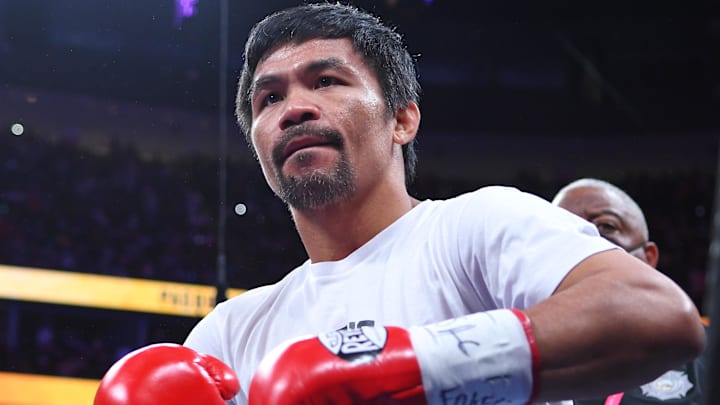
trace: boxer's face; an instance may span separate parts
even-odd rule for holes
[[[337,202],[347,200],[386,170],[393,155],[393,121],[387,113],[382,91],[373,71],[369,68],[347,39],[323,39],[282,46],[272,51],[258,64],[251,89],[252,116],[251,139],[266,179],[273,191],[292,207],[300,210],[317,208]]]

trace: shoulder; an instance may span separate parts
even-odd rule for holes
[[[466,205],[483,207],[502,210],[508,210],[526,207],[530,205],[552,206],[548,201],[540,197],[530,193],[522,191],[517,188],[508,186],[493,185],[479,188],[442,201],[446,205]]]
[[[302,284],[307,275],[306,271],[309,265],[309,261],[306,262],[290,271],[281,279],[275,283],[252,288],[217,305],[209,315],[225,319],[232,317],[237,317],[246,318],[248,314],[257,312],[276,301],[280,297],[289,290],[293,290],[298,288],[298,284]]]
[[[272,295],[273,291],[277,288],[278,284],[272,284],[253,288],[216,305],[209,315],[225,318],[233,314],[242,313],[253,308],[257,304],[265,300],[267,297]]]
[[[253,288],[216,305],[213,309],[198,322],[187,338],[187,342],[205,341],[225,335],[219,332],[231,329],[244,328],[248,322],[270,306],[281,295],[283,290],[292,283],[296,273],[301,269],[295,269],[287,274],[284,278],[276,283]]]
[[[271,295],[275,285],[269,285],[251,289],[216,305],[212,310],[199,321],[187,337],[186,344],[192,346],[197,342],[206,342],[213,337],[221,336],[216,332],[226,329],[235,323],[235,319],[247,319],[248,315],[254,311],[261,302]]]
[[[293,289],[297,282],[301,283],[304,276],[304,270],[308,263],[308,262],[288,272],[282,279],[275,283],[256,287],[248,290],[221,303],[216,306],[211,313],[223,318],[234,316],[244,317],[251,312],[256,312],[268,304],[268,302],[273,302],[288,289]]]
[[[541,197],[514,187],[494,185],[480,188],[439,202],[439,207],[443,210],[445,215],[462,217],[464,222],[468,218],[473,218],[472,222],[480,221],[486,225],[494,224],[503,228],[527,225],[531,223],[553,227],[584,228],[590,224],[564,209],[553,205],[547,200]],[[596,232],[595,226],[591,226],[590,232]]]

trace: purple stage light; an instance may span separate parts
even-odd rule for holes
[[[175,25],[180,26],[184,19],[188,18],[194,15],[196,11],[196,7],[198,0],[175,0]]]

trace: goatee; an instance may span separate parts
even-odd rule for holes
[[[276,193],[283,202],[298,210],[310,210],[320,208],[333,203],[347,199],[354,194],[356,188],[353,170],[349,163],[343,148],[344,144],[342,137],[338,132],[331,129],[315,128],[309,125],[299,125],[288,129],[281,140],[275,147],[273,151],[273,160],[278,188]],[[291,176],[284,175],[282,169],[284,162],[283,154],[286,146],[294,137],[308,135],[324,139],[329,146],[334,146],[339,150],[340,154],[337,164],[331,171],[313,170],[301,175]],[[312,156],[303,156],[304,151],[299,151],[295,159],[312,159]]]
[[[308,210],[317,209],[349,198],[355,193],[355,185],[353,172],[344,154],[341,154],[340,159],[333,171],[329,173],[316,170],[306,175],[296,176],[285,176],[281,174],[278,177],[279,190],[278,195],[286,204],[298,210]]]

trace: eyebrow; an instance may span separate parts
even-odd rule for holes
[[[330,57],[311,61],[301,68],[303,74],[314,74],[327,69],[345,73],[349,73],[352,71],[345,62],[335,57]],[[267,75],[262,75],[254,81],[250,89],[249,94],[250,98],[252,99],[257,91],[283,81],[279,75],[269,74]]]
[[[305,67],[305,71],[309,73],[316,73],[327,69],[331,70],[344,72],[348,73],[352,70],[348,68],[346,63],[339,59],[335,57],[330,57],[312,61]]]
[[[624,217],[618,213],[612,210],[608,209],[604,209],[597,213],[594,213],[591,217],[592,221],[593,220],[600,216],[605,215],[609,215],[614,217],[618,219],[621,223],[625,224],[625,222],[626,222]]]

